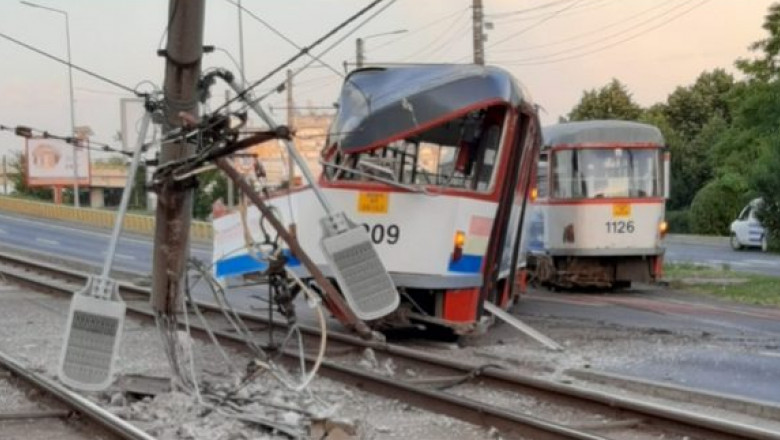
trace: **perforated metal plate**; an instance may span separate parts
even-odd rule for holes
[[[100,299],[76,293],[72,299],[64,344],[60,361],[59,377],[62,382],[71,387],[90,391],[98,391],[107,388],[113,380],[113,370],[121,337],[126,307],[123,302]]]
[[[394,311],[399,303],[398,293],[367,233],[361,226],[346,231],[333,236],[324,238],[321,244],[324,253],[332,267],[340,288],[349,305],[360,319],[366,320],[377,319]]]

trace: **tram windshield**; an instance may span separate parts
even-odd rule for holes
[[[347,154],[340,152],[329,162],[324,163],[325,174],[331,181],[374,181],[412,188],[420,186],[431,186],[470,190],[480,192],[487,191],[492,187],[506,112],[501,106],[471,112],[463,116],[409,137],[361,153]]]
[[[588,149],[567,149],[555,151],[553,155],[552,191],[554,197],[561,198],[660,197],[663,195],[661,168],[662,153],[661,149],[633,148],[590,148]]]

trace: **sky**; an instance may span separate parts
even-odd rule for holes
[[[483,0],[487,24],[486,61],[511,71],[541,108],[541,122],[548,124],[567,114],[587,89],[600,88],[616,77],[626,85],[639,105],[647,106],[663,101],[677,87],[691,84],[701,72],[721,67],[740,77],[732,63],[738,58],[752,56],[747,46],[766,35],[760,24],[772,0]],[[386,9],[358,28],[363,18],[319,47],[316,54],[342,39],[323,58],[331,68],[315,65],[296,74],[293,90],[296,106],[330,107],[336,100],[340,86],[345,64],[355,62],[355,38],[364,38],[366,62],[470,62],[472,58],[471,0],[384,0],[372,13],[389,4]],[[168,0],[33,0],[39,4],[68,12],[73,63],[127,86],[147,90],[163,83],[164,60],[156,55],[157,48],[164,47]],[[68,68],[0,37],[0,125],[26,125],[64,135],[70,131]],[[366,0],[242,0],[244,7],[300,45],[307,45],[370,2]],[[91,126],[94,140],[119,146],[115,138],[120,128],[120,99],[132,97],[122,90],[74,70],[75,124]],[[62,58],[66,58],[65,16],[10,0],[0,0],[0,32]],[[204,56],[203,67],[223,67],[237,73],[240,56],[237,0],[207,0],[204,44],[217,46],[217,51]],[[297,49],[268,30],[246,12],[242,16],[245,70],[248,81],[260,78],[297,53]],[[285,122],[286,95],[273,93],[263,102],[280,122]],[[9,133],[0,131],[0,154],[21,149],[23,141]],[[284,80],[283,72],[257,88],[258,93],[268,92]],[[214,89],[212,108],[224,101],[224,89]],[[305,57],[290,66],[295,72],[310,60]]]

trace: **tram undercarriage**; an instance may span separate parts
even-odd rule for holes
[[[659,266],[663,256],[657,255],[644,256],[582,257],[539,255],[529,257],[530,280],[534,283],[552,287],[563,288],[590,287],[595,288],[627,288],[631,286],[632,281],[643,283],[652,283],[660,276]]]

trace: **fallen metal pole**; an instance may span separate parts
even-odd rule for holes
[[[324,293],[324,299],[327,307],[341,323],[352,329],[364,339],[372,339],[373,333],[363,320],[360,320],[346,304],[339,293],[313,261],[308,256],[298,242],[296,237],[289,232],[276,217],[271,209],[265,204],[260,196],[232,165],[226,158],[219,158],[216,162],[218,167],[225,172],[230,179],[234,181],[241,190],[257,207],[287,245],[292,253],[303,265],[307,269]]]

